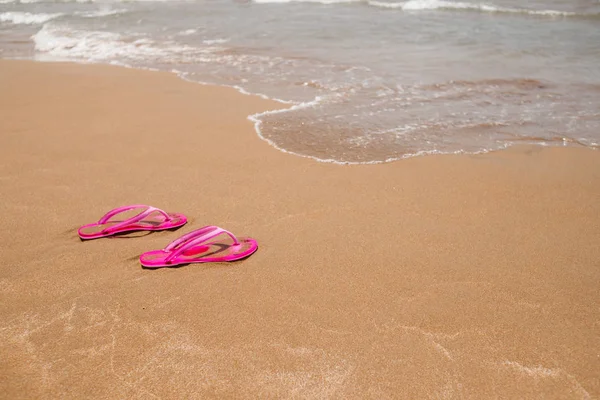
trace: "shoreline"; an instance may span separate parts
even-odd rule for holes
[[[559,142],[558,138],[545,139],[531,138],[535,140],[542,140],[537,143],[504,143],[501,147],[492,149],[484,149],[473,152],[459,150],[452,152],[447,152],[436,150],[420,150],[415,153],[405,154],[383,160],[363,161],[341,161],[330,158],[322,158],[285,149],[270,139],[265,137],[260,129],[263,122],[260,117],[267,115],[290,112],[300,109],[309,108],[321,101],[320,95],[310,101],[298,102],[276,98],[272,98],[262,93],[253,93],[238,85],[230,85],[191,80],[185,76],[187,73],[175,70],[168,71],[150,67],[138,67],[119,62],[110,63],[55,59],[39,60],[26,58],[20,59],[0,58],[0,60],[33,62],[38,63],[50,63],[84,65],[103,66],[129,69],[142,71],[168,74],[189,83],[223,88],[232,89],[242,95],[254,97],[274,103],[279,106],[246,116],[253,123],[255,134],[270,146],[285,154],[308,159],[321,163],[339,165],[375,165],[392,163],[416,157],[446,155],[468,155],[473,156],[503,151],[514,147],[518,148],[530,146],[551,147],[567,147],[584,148],[594,151],[598,151],[600,147],[594,143],[587,145],[575,138],[562,137],[562,144],[552,144]]]
[[[0,203],[4,267],[0,279],[1,306],[0,389],[11,398],[224,398],[436,398],[592,398],[600,396],[598,327],[600,234],[600,154],[593,149],[522,146],[488,154],[415,157],[387,164],[335,166],[281,153],[256,137],[247,116],[277,104],[221,87],[193,85],[171,74],[110,66],[1,60],[0,65]],[[259,251],[241,263],[144,270],[137,259],[141,252],[162,248],[178,236],[205,225],[218,225],[239,235],[258,239]],[[178,231],[80,242],[75,230],[116,206],[143,203],[188,215],[189,223]]]

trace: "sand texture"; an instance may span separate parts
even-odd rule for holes
[[[208,398],[381,399],[591,399],[600,397],[600,152],[583,148],[520,147],[485,155],[427,156],[382,165],[348,166],[325,164],[279,152],[257,137],[247,115],[280,106],[230,89],[187,83],[171,75],[112,67],[0,61],[0,376],[0,397],[7,399],[204,399]],[[234,264],[191,265],[180,268],[142,269],[137,258],[141,252],[160,248],[192,229],[214,224],[259,241],[260,249],[250,259]],[[137,202],[188,215],[189,223],[179,230],[81,242],[75,230],[117,206]]]

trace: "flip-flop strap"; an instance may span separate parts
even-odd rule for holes
[[[232,233],[217,226],[207,226],[191,232],[172,243],[163,250],[171,253],[164,259],[168,263],[189,249],[200,245],[207,242],[209,240],[222,234],[226,234],[231,237],[235,245],[239,245],[240,243],[238,239]],[[175,242],[183,243],[184,244],[174,251],[172,251],[176,246]]]
[[[172,218],[164,211],[160,209],[151,206],[143,205],[132,205],[122,207],[112,210],[100,219],[99,224],[103,224],[107,222],[112,217],[120,213],[133,209],[146,207],[146,210],[126,220],[108,227],[101,231],[106,234],[117,232],[123,228],[142,220],[152,213],[158,212],[164,216],[167,221]]]
[[[101,218],[98,222],[98,224],[104,224],[110,220],[110,218],[120,213],[130,210],[138,208],[142,208],[146,209],[151,207],[147,205],[138,204],[134,205],[131,205],[119,207],[114,209],[110,211]]]
[[[168,246],[163,249],[163,251],[169,252],[173,250],[183,243],[188,241],[197,237],[213,231],[216,229],[221,229],[216,226],[206,226],[188,233],[171,242]]]

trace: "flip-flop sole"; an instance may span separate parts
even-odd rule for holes
[[[113,225],[122,222],[120,221],[110,221],[109,223],[103,224],[94,223],[85,225],[78,229],[78,234],[82,240],[88,240],[112,236],[120,234],[138,231],[159,231],[178,228],[186,224],[187,222],[185,215],[178,213],[168,213],[172,220],[168,221],[160,220],[160,215],[154,216],[150,216],[146,219],[127,226],[122,229],[107,234],[102,231]]]
[[[237,261],[248,257],[258,249],[258,245],[255,239],[247,238],[239,238],[240,244],[236,246],[219,242],[214,242],[194,247],[185,251],[185,252],[169,262],[165,259],[172,253],[161,250],[157,250],[144,253],[140,257],[140,261],[143,266],[147,268],[155,268],[179,266],[196,263],[225,262]]]

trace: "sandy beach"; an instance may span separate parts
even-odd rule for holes
[[[159,398],[454,399],[594,399],[600,394],[600,152],[584,148],[518,147],[487,154],[418,157],[387,164],[344,166],[321,163],[277,151],[257,136],[248,115],[281,106],[231,89],[188,83],[170,74],[104,66],[0,60],[0,209],[2,261],[0,276],[0,397],[7,399]],[[259,240],[259,251],[243,262],[148,270],[140,267],[139,253],[162,248],[178,236],[205,225],[216,225]],[[78,226],[95,221],[113,207],[137,202],[188,215],[189,223],[179,230],[83,242],[77,237]]]

